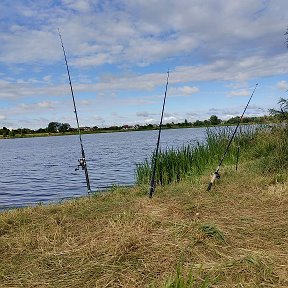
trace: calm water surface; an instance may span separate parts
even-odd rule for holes
[[[0,168],[0,209],[33,205],[40,203],[58,202],[64,199],[86,195],[86,184],[83,170],[75,171],[81,154],[78,135],[67,136],[0,140],[0,150],[2,161]],[[133,132],[110,133],[82,135],[85,150],[92,191],[101,190],[110,187],[114,184],[119,185],[131,185],[135,183],[135,172],[136,164],[142,162],[151,155],[156,145],[158,131],[137,131]],[[192,128],[188,129],[163,130],[161,134],[161,148],[172,147],[179,147],[185,144],[192,144],[205,139],[205,128]]]

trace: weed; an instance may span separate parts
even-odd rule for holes
[[[206,234],[207,236],[216,238],[217,239],[224,242],[225,241],[223,233],[215,226],[211,224],[202,224],[200,228],[202,232]]]
[[[190,270],[189,274],[186,276],[184,276],[182,271],[180,267],[178,266],[177,268],[176,275],[172,276],[167,280],[163,286],[163,288],[205,288],[210,286],[209,279],[208,277],[205,277],[205,279],[201,279],[199,270],[197,274],[195,271],[195,277]]]

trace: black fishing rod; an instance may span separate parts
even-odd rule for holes
[[[167,92],[169,77],[169,69],[167,72],[167,80],[166,85],[165,92],[162,109],[161,118],[159,126],[158,137],[157,141],[156,150],[154,154],[154,160],[152,168],[152,173],[151,177],[149,194],[149,198],[152,198],[153,194],[155,190],[155,184],[156,168],[158,153],[160,141],[161,132],[162,128],[163,117],[164,115],[164,111],[166,100]]]
[[[235,169],[237,172],[238,168],[238,165],[240,153],[240,144],[238,144],[237,151],[236,164]]]
[[[91,191],[89,176],[88,172],[87,163],[85,158],[85,154],[83,146],[81,132],[78,117],[73,89],[70,74],[67,59],[66,54],[61,35],[59,28],[58,31],[62,47],[65,61],[67,71],[70,87],[72,97],[74,108],[75,117],[76,117],[77,126],[79,137],[82,158],[81,158],[78,160],[79,164],[75,170],[76,172],[81,167],[83,171],[84,169],[85,174],[87,190],[88,193],[92,192]]]
[[[257,83],[253,91],[245,108],[241,116],[233,133],[226,148],[222,158],[221,159],[217,168],[212,176],[210,183],[208,185],[207,191],[210,191],[213,184],[215,180],[220,178],[220,176],[219,171],[225,157],[233,140],[239,126],[242,120],[248,106],[251,100],[258,85]],[[239,157],[238,155],[237,157]]]
[[[238,166],[240,154],[240,141],[238,141],[237,151],[236,160],[235,170],[238,171]],[[240,134],[241,132],[241,126],[240,128]],[[241,120],[243,120],[242,118]]]

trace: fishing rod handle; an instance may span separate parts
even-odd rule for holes
[[[216,179],[215,172],[212,176],[212,177],[208,185],[207,190],[208,191],[210,191],[214,182]]]
[[[217,171],[215,171],[212,176],[210,183],[208,184],[207,191],[210,191],[214,182],[215,182],[215,180],[220,178],[219,172]]]
[[[153,194],[154,194],[155,188],[152,186],[151,185],[149,192],[149,198],[152,198]]]

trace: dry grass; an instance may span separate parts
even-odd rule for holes
[[[0,287],[166,287],[177,287],[168,284],[173,280],[179,267],[184,278],[190,273],[197,276],[196,285],[186,287],[199,287],[206,279],[207,287],[288,287],[288,194],[287,181],[275,182],[275,178],[250,173],[242,167],[237,173],[227,169],[210,194],[205,190],[209,179],[205,176],[198,185],[185,182],[157,189],[154,198],[150,200],[145,194],[148,188],[121,188],[105,195],[80,199],[46,207],[42,206],[0,213]]]

